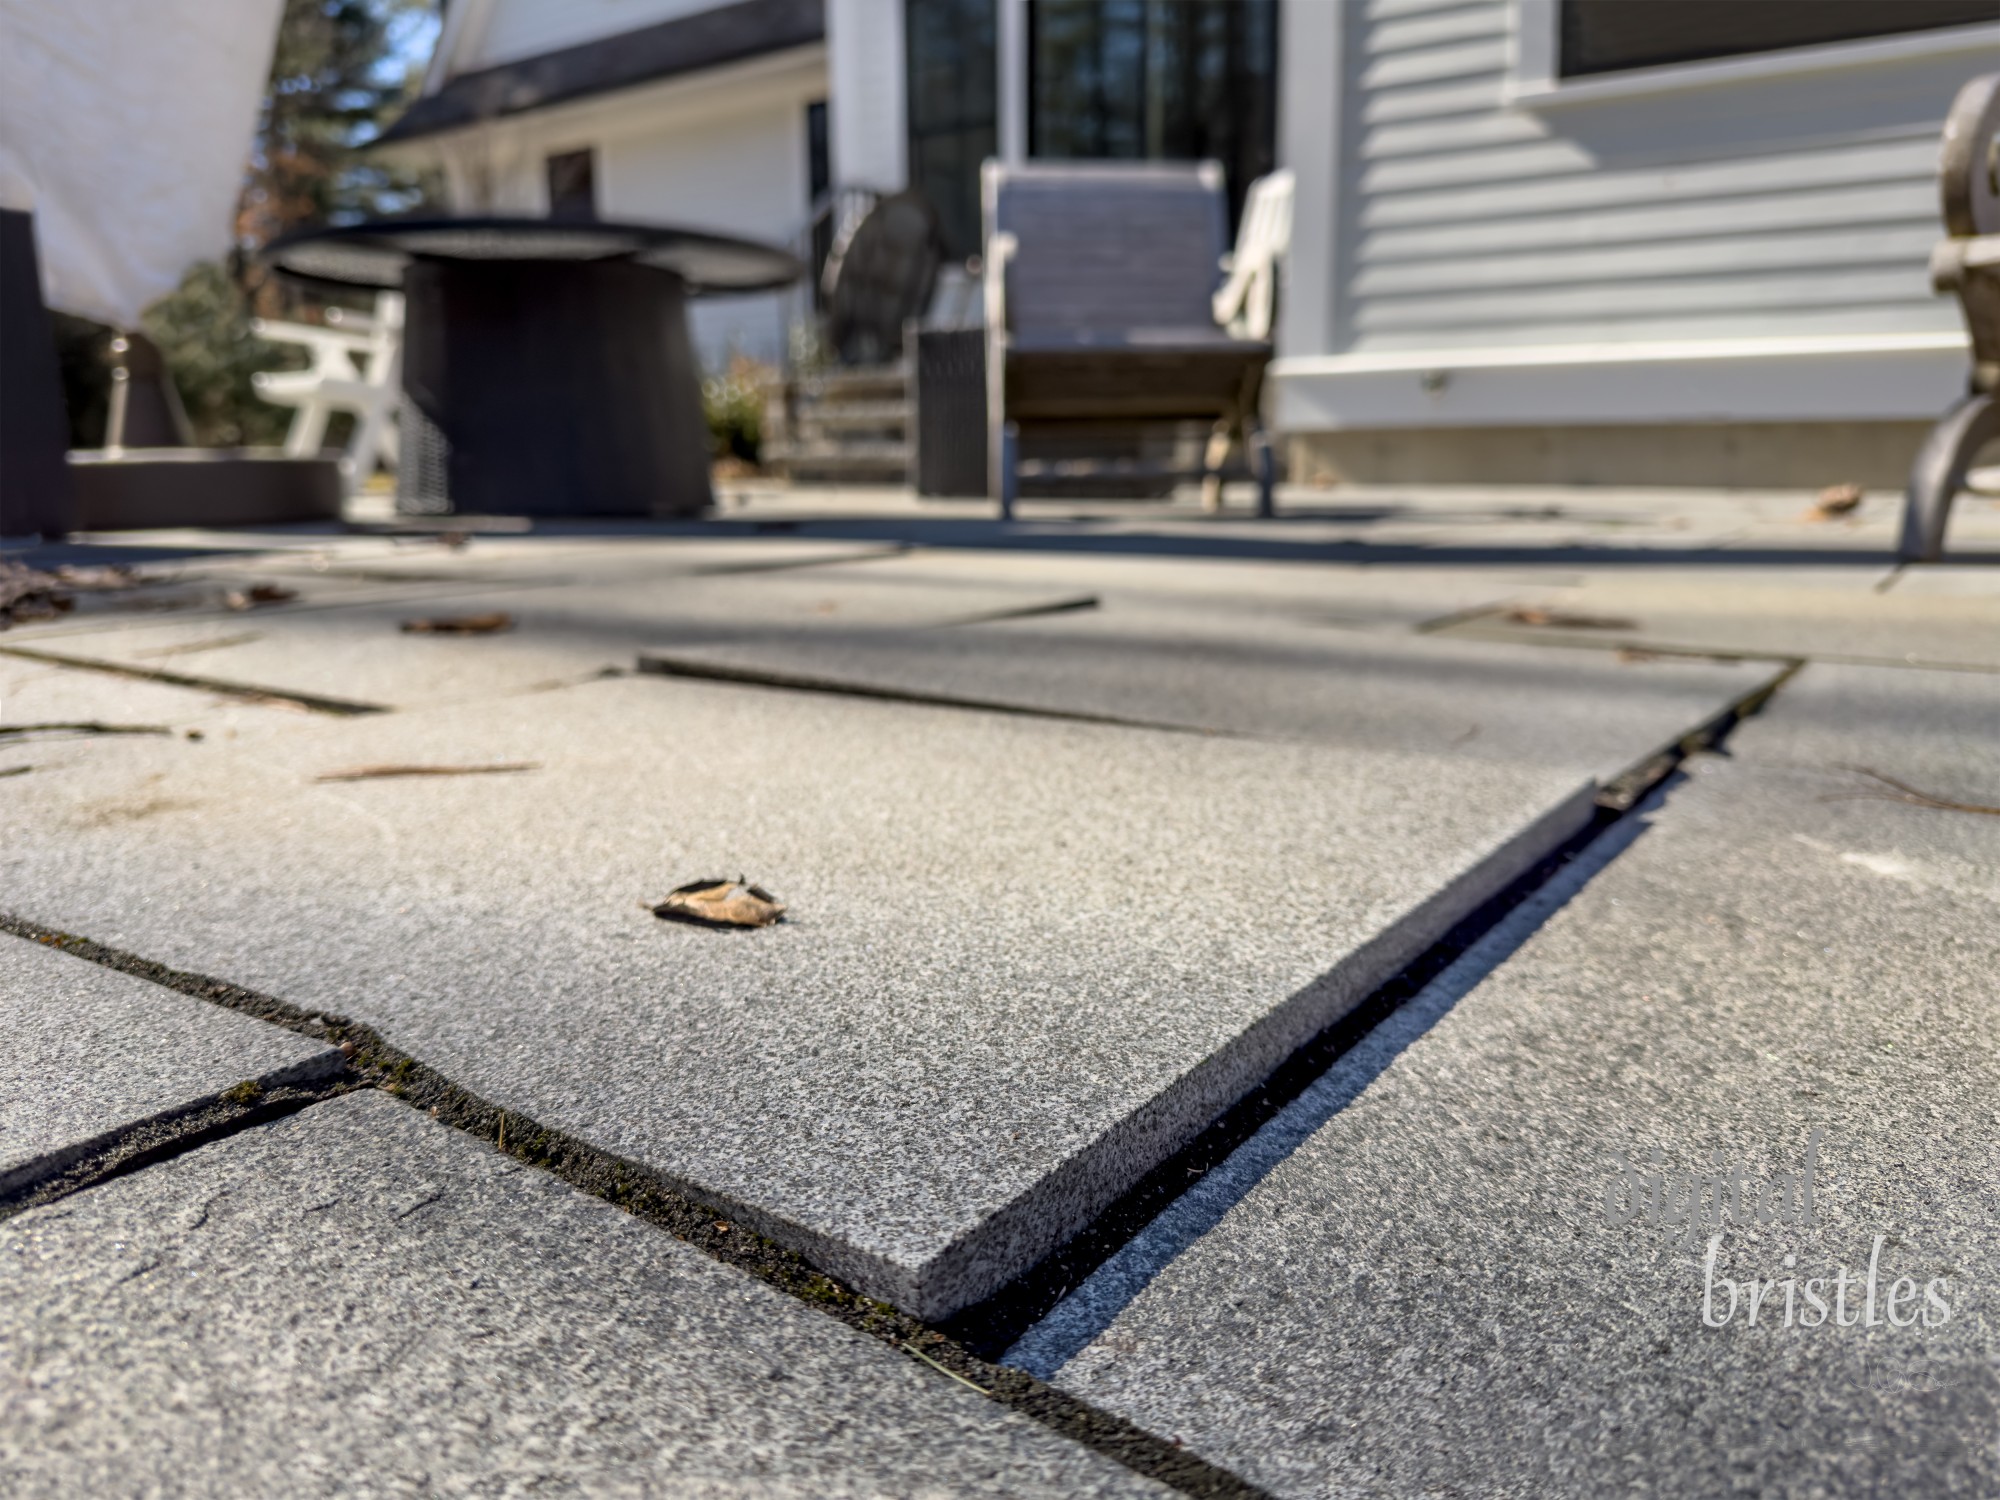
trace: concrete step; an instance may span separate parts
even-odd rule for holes
[[[908,402],[899,400],[803,401],[795,408],[794,419],[796,427],[805,429],[815,426],[826,429],[864,429],[868,428],[907,429],[912,414]]]
[[[787,441],[766,443],[763,453],[764,461],[796,479],[807,471],[826,476],[906,476],[913,459],[909,444],[896,440],[856,440],[837,442]]]
[[[907,392],[909,372],[904,365],[897,365],[867,369],[839,369],[794,377],[794,391],[797,396],[820,400],[902,399]]]

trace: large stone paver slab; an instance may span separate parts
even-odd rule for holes
[[[1585,645],[1788,656],[1888,665],[1927,665],[2000,669],[2000,596],[1951,596],[1901,592],[1849,592],[1763,581],[1704,580],[1688,583],[1631,579],[1592,582],[1580,587],[1544,591],[1531,604],[1559,618],[1556,624],[1527,623],[1498,611],[1465,620],[1442,633],[1459,637],[1556,645]]]
[[[1601,754],[1501,763],[1435,749],[1320,746],[1129,729],[636,677],[437,711],[337,720],[300,715],[285,735],[214,743],[106,743],[24,795],[0,781],[0,882],[27,916],[154,958],[368,1022],[469,1089],[660,1171],[884,1298],[935,1315],[982,1296],[1050,1250],[1323,1026],[1589,818]],[[792,908],[786,924],[752,934],[662,924],[644,906],[678,883],[739,872],[767,884]],[[526,763],[523,774],[321,783],[315,776],[360,765]],[[1618,763],[1655,749],[1662,722],[1647,716]]]
[[[2000,972],[2000,818],[1869,797],[1864,765],[1947,801],[2000,805],[2000,684],[1988,675],[1813,665],[1644,817],[1625,847],[1592,858],[1399,1013],[1019,1345],[1011,1358],[1286,1495],[1990,1495],[2000,1484],[2000,1261],[1994,973]],[[1739,1163],[1757,1184],[1800,1171],[1819,1131],[1813,1207],[1798,1224],[1730,1218],[1693,1234],[1624,1218],[1623,1164],[1682,1175]],[[1720,1232],[1714,1276],[1771,1285],[1758,1320],[1718,1281],[1704,1314],[1708,1234]],[[1874,1324],[1862,1286],[1840,1303],[1838,1274],[1864,1280],[1880,1239]],[[1805,1326],[1807,1289],[1833,1306],[1834,1320]]]
[[[1575,765],[1606,782],[1680,737],[1772,677],[1773,664],[1621,657],[1611,652],[1553,654],[1532,647],[1355,632],[1113,603],[1099,610],[933,632],[844,630],[662,647],[639,653],[640,669],[671,674],[730,674],[837,689],[936,697],[1217,732],[1389,750],[1425,750],[1487,761]]]
[[[859,567],[831,577],[816,569],[706,575],[648,570],[602,550],[561,572],[479,586],[431,584],[431,592],[394,591],[392,597],[341,608],[271,610],[252,619],[185,618],[63,638],[47,648],[87,661],[137,669],[164,668],[278,693],[303,693],[393,708],[452,702],[563,685],[605,670],[629,670],[638,647],[665,639],[693,641],[778,637],[849,625],[929,627],[1080,601],[1076,592],[878,579]],[[511,615],[513,628],[492,636],[405,632],[405,622],[494,614]]]
[[[327,1077],[343,1064],[338,1049],[10,935],[0,936],[0,1117],[0,1193],[8,1193],[60,1171],[85,1151],[119,1130],[195,1106],[249,1080],[266,1087]]]
[[[0,1223],[0,1490],[21,1499],[89,1494],[234,1495],[1140,1496],[1167,1492],[626,1216],[378,1094],[364,1091]]]
[[[1047,547],[1018,550],[915,548],[896,557],[855,565],[873,577],[904,579],[948,586],[978,583],[1092,592],[1111,605],[1256,621],[1277,617],[1370,630],[1407,630],[1456,613],[1506,601],[1524,591],[1539,592],[1584,581],[1580,570],[1558,566],[1427,566],[1417,561],[1400,564],[1314,561],[1244,561],[1188,555],[1152,555],[1120,552],[1113,537],[1063,550]],[[828,578],[851,570],[845,564],[828,568]]]

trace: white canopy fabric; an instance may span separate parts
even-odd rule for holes
[[[52,307],[126,328],[135,327],[143,307],[175,287],[190,264],[226,253],[276,37],[283,0],[0,0],[0,207],[33,210],[46,302]]]

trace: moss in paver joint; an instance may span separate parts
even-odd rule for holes
[[[220,1097],[224,1103],[236,1105],[247,1105],[257,1100],[264,1092],[262,1085],[255,1080],[244,1080],[222,1093]]]

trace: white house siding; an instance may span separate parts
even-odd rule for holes
[[[1962,335],[1953,304],[1930,293],[1926,257],[1940,233],[1934,176],[1939,126],[1959,84],[2000,62],[2000,28],[1818,51],[1825,69],[1795,72],[1802,54],[1649,72],[1666,87],[1635,92],[1631,83],[1557,92],[1543,104],[1509,103],[1509,88],[1524,86],[1516,27],[1548,25],[1548,7],[1521,0],[1357,0],[1308,16],[1320,0],[1291,0],[1286,13],[1285,88],[1340,87],[1323,129],[1295,103],[1284,150],[1301,172],[1300,239],[1291,273],[1303,315],[1287,321],[1277,374],[1281,421],[1293,429],[1730,419],[1903,418],[1935,413],[1963,382]],[[1843,409],[1814,406],[1831,380]]]
[[[810,74],[670,117],[664,115],[624,134],[608,134],[599,146],[597,181],[601,214],[608,218],[667,222],[777,243],[789,243],[802,229],[810,204],[805,112],[809,99],[823,96],[823,78]],[[705,363],[717,368],[735,351],[770,362],[782,355],[786,336],[786,302],[781,296],[703,298],[692,307],[691,328]]]
[[[412,147],[443,162],[451,209],[461,213],[499,212],[538,215],[547,212],[546,158],[553,153],[593,149],[598,210],[605,219],[665,223],[789,245],[802,231],[810,208],[806,106],[827,96],[825,48],[812,46],[678,79],[591,97],[440,135]],[[788,312],[784,295],[700,298],[691,309],[691,328],[704,363],[718,368],[735,352],[774,361],[784,350]]]
[[[714,0],[534,0],[454,0],[474,7],[475,34],[469,35],[454,61],[457,73],[490,67],[690,15],[714,7]]]

